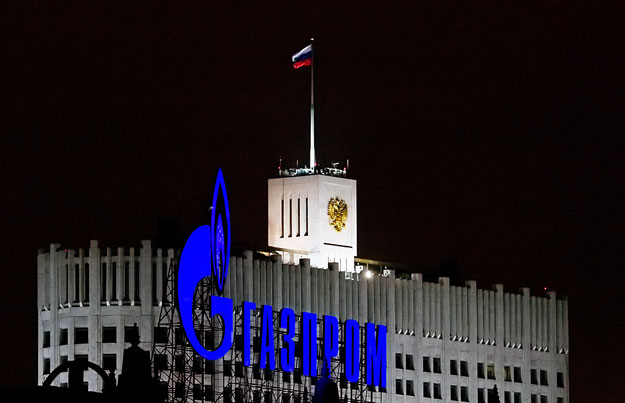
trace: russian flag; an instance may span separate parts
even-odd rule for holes
[[[297,69],[304,66],[312,65],[312,44],[311,44],[301,50],[292,56],[293,68]]]

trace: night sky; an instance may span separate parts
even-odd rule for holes
[[[4,4],[0,13],[0,134],[0,212],[2,220],[2,321],[0,387],[28,385],[36,383],[36,251],[58,241],[66,248],[88,248],[90,238],[105,246],[138,247],[142,239],[163,239],[162,223],[173,223],[183,238],[200,223],[202,201],[209,199],[218,167],[224,170],[232,214],[233,242],[240,247],[267,247],[267,178],[274,175],[280,156],[285,167],[308,160],[309,70],[291,68],[290,57],[315,37],[315,81],[317,157],[320,165],[350,160],[350,177],[358,180],[358,250],[361,257],[403,263],[419,269],[434,267],[441,256],[456,259],[462,279],[475,279],[483,289],[502,282],[509,292],[528,285],[537,296],[547,287],[569,296],[570,332],[570,379],[573,402],[618,401],[624,395],[622,298],[625,227],[624,55],[624,3],[544,1],[511,4],[437,1],[396,3],[385,7],[338,1],[306,4],[260,2],[256,8],[226,6],[226,2],[149,2],[143,6],[75,2],[50,6]]]

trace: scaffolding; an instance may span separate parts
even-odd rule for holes
[[[250,313],[251,366],[243,366],[243,306],[234,306],[234,342],[232,348],[223,358],[212,361],[206,360],[195,352],[186,338],[174,302],[178,260],[173,258],[167,273],[167,294],[159,315],[158,328],[160,335],[155,334],[152,355],[152,363],[155,375],[166,392],[166,401],[173,403],[190,402],[241,403],[245,402],[258,403],[311,403],[317,378],[302,375],[303,364],[301,334],[295,334],[295,369],[291,372],[281,371],[280,366],[280,355],[283,337],[288,331],[280,327],[280,312],[272,311],[274,341],[275,370],[259,368],[262,334],[262,308],[258,307]],[[368,386],[365,381],[366,357],[366,334],[364,325],[359,327],[359,340],[360,374],[358,382],[347,382],[345,375],[345,346],[344,327],[342,323],[339,327],[339,355],[331,359],[331,378],[336,382],[342,402],[381,402],[382,389]],[[214,349],[220,344],[223,337],[223,322],[220,316],[210,317],[210,295],[217,295],[217,288],[208,277],[199,282],[194,297],[194,321],[196,334],[208,350]],[[317,372],[320,377],[324,353],[323,340],[323,317],[317,316]],[[295,315],[295,329],[301,329],[302,315]]]

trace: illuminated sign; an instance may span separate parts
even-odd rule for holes
[[[223,173],[219,170],[214,190],[211,213],[211,224],[198,227],[187,240],[180,259],[177,285],[178,309],[185,333],[194,350],[207,360],[216,360],[224,356],[232,347],[234,335],[233,317],[234,313],[232,299],[217,295],[210,295],[210,317],[221,316],[224,325],[222,342],[216,350],[207,350],[198,339],[194,329],[193,312],[193,298],[197,284],[205,277],[211,277],[222,294],[229,267],[231,241],[229,208]],[[323,315],[323,366],[330,369],[331,359],[339,355],[339,326],[343,326],[345,349],[345,374],[348,381],[357,382],[360,377],[360,325],[356,320],[350,319],[341,324],[335,316]],[[386,326],[365,323],[366,384],[386,387]],[[302,344],[302,371],[305,376],[317,377],[317,314],[303,311],[299,337]],[[279,358],[280,370],[293,373],[295,366],[296,315],[292,308],[283,308],[279,313],[279,325],[283,333]],[[271,305],[263,305],[261,309],[262,327],[259,367],[274,370],[276,366],[273,320],[273,309]],[[243,365],[249,367],[251,363],[251,314],[257,308],[254,302],[243,301]]]

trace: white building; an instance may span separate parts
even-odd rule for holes
[[[225,296],[233,299],[236,307],[245,301],[272,305],[274,312],[289,306],[299,315],[303,311],[336,316],[341,321],[356,319],[361,324],[369,322],[387,325],[387,388],[371,400],[386,402],[486,402],[488,393],[496,385],[502,403],[569,403],[569,375],[568,301],[551,291],[542,296],[532,296],[527,288],[508,293],[500,284],[488,289],[478,289],[475,281],[454,285],[444,276],[434,283],[424,281],[421,274],[412,274],[407,278],[396,278],[392,271],[384,274],[366,272],[353,273],[353,260],[357,250],[356,225],[356,181],[330,176],[310,175],[269,179],[269,244],[280,252],[271,259],[254,258],[252,251],[231,259],[231,268],[224,288]],[[87,250],[63,250],[57,243],[38,253],[38,282],[39,332],[38,384],[42,383],[49,372],[64,361],[84,357],[106,369],[121,368],[125,329],[139,324],[143,349],[151,350],[155,338],[159,338],[158,324],[162,306],[166,303],[166,271],[175,254],[173,250],[152,249],[150,241],[143,241],[140,248],[101,249],[95,240]],[[306,386],[312,393],[311,378],[288,376],[279,380],[286,397],[279,396],[279,401],[297,402]],[[343,204],[338,203],[338,223],[327,215],[330,199],[343,200],[347,206],[347,216],[342,210]],[[89,389],[98,391],[102,384],[93,373],[88,374]],[[215,394],[205,396],[221,397],[219,387],[225,383],[209,386]],[[349,394],[350,385],[339,382],[341,395]],[[226,355],[224,362],[237,363],[233,352]],[[54,381],[58,386],[68,381],[65,373]],[[196,377],[194,391],[203,388]],[[159,357],[171,364],[175,357]],[[343,225],[340,232],[333,227]]]

